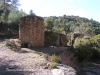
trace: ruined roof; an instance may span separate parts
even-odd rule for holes
[[[34,15],[26,15],[28,16],[21,17],[20,20],[28,18],[35,18],[36,16],[37,19],[44,20],[42,17]]]
[[[72,34],[83,34],[79,31],[77,31]]]
[[[84,36],[84,39],[90,39],[92,37],[90,36]]]

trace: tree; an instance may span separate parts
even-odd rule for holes
[[[2,13],[0,19],[1,17],[1,23],[2,23],[0,27],[1,27],[1,30],[7,30],[8,28],[8,17],[10,12],[8,10],[4,10],[3,15]]]
[[[0,0],[0,9],[2,10],[6,10],[4,9],[9,10],[16,10],[19,5],[18,1],[19,3],[19,0]]]
[[[54,17],[56,16],[45,17],[44,19],[44,23],[46,28],[51,28],[48,30],[53,29],[55,31],[59,31],[63,32],[61,33],[66,32],[66,34],[69,34],[75,31],[79,31],[86,35],[89,34],[92,36],[92,35],[96,34],[100,34],[100,23],[92,19],[90,20],[87,18],[85,18],[77,16],[70,16],[62,15],[64,16]],[[51,22],[52,21],[51,25],[52,26],[48,25],[50,20]],[[47,22],[48,20],[48,24]]]
[[[30,10],[30,15],[35,15],[33,12],[33,10]]]
[[[9,14],[10,12],[8,10],[4,10],[4,12],[1,16],[1,18],[2,22],[7,23]]]
[[[92,48],[91,44],[89,40],[85,39],[76,38],[74,44],[73,44],[75,51],[75,55],[77,58],[79,62],[84,62],[82,61],[89,60],[91,58],[92,54]]]
[[[46,23],[46,28],[47,30],[51,30],[52,31],[54,26],[52,21],[51,20],[47,20]]]
[[[27,15],[23,10],[19,10],[21,11],[12,12],[14,11],[10,12],[10,13],[8,17],[8,20],[9,28],[13,30],[19,30],[19,28],[20,18]]]

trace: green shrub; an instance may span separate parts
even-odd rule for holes
[[[90,40],[90,41],[92,45],[93,53],[92,58],[96,59],[100,59],[100,34],[93,36]]]
[[[100,45],[100,34],[93,36],[90,40],[91,43],[99,43]]]
[[[58,63],[59,61],[59,57],[54,54],[54,55],[51,56],[50,61],[50,62],[54,62]]]
[[[52,69],[57,67],[58,63],[54,62],[51,62],[50,67],[49,65],[48,69]]]
[[[58,65],[59,61],[59,57],[54,54],[54,55],[51,56],[50,60],[50,64],[48,68],[49,69],[57,68],[55,67]]]
[[[93,48],[93,54],[91,58],[92,59],[100,59],[100,49],[98,48]]]
[[[74,46],[75,50],[75,55],[80,63],[81,62],[82,62],[86,60],[89,60],[92,55],[92,49],[90,41],[86,39],[82,39],[76,38],[76,39],[73,46]]]
[[[51,40],[53,41],[57,40],[57,34],[56,33],[52,33],[50,36]]]
[[[71,40],[71,34],[67,34],[67,39],[70,40]]]

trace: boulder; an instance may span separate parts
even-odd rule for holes
[[[53,75],[76,75],[76,70],[73,68],[69,66],[61,64],[60,63],[57,67],[57,69],[53,69],[52,71]]]
[[[6,46],[11,49],[15,51],[21,50],[20,49],[22,43],[21,40],[17,39],[7,39],[6,42]]]

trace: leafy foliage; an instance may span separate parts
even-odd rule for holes
[[[53,22],[49,19],[48,18],[45,22],[45,25],[47,30],[51,30],[52,32],[53,26],[54,28]]]
[[[19,10],[21,11],[11,12],[10,13],[8,17],[8,20],[9,28],[13,30],[19,30],[19,28],[20,18],[26,15],[27,14],[22,11],[24,10]]]
[[[18,30],[19,28],[18,24],[19,26],[19,22],[20,18],[26,15],[25,12],[21,11],[23,10],[20,11],[17,9],[19,5],[19,0],[0,0],[0,31],[6,32],[10,30]]]
[[[92,60],[96,59],[100,59],[100,34],[93,36],[92,38],[88,40],[89,39],[82,39],[76,38],[76,39],[73,46],[74,46],[75,52],[75,54],[79,62],[82,62],[86,60],[92,59]]]
[[[26,15],[27,14],[22,11],[23,10],[17,11],[19,10],[9,12],[6,10],[5,10],[0,17],[1,17],[0,25],[0,29],[4,31],[5,30],[7,31],[8,29],[15,30],[19,30],[19,26],[20,18]],[[7,29],[5,29],[5,28],[6,28]]]
[[[4,10],[4,13],[2,13],[1,18],[2,22],[7,23],[9,14],[10,13],[9,10]]]
[[[56,33],[52,33],[50,36],[52,40],[53,41],[57,40],[57,34]]]
[[[92,47],[90,41],[86,39],[81,39],[77,38],[74,43],[74,47],[76,52],[75,54],[79,62],[82,62],[86,60],[90,59],[90,58],[92,55]]]
[[[94,36],[90,39],[91,43],[96,43],[100,44],[100,34]]]
[[[93,54],[92,58],[96,59],[100,59],[100,34],[93,36],[90,40],[90,41],[92,45],[93,50]]]
[[[57,17],[56,16],[44,17],[44,23],[46,28],[49,29],[47,28],[52,29],[52,27],[54,31],[58,31],[64,33],[65,34],[69,34],[76,31],[79,31],[85,34],[85,35],[89,35],[87,34],[92,35],[99,34],[100,32],[100,23],[92,19],[89,20],[89,19],[83,17],[75,16],[67,16],[66,15]],[[50,22],[50,23],[47,21],[48,19]]]
[[[51,56],[50,61],[51,62],[48,68],[49,69],[57,68],[55,67],[58,65],[59,61],[59,57],[54,54],[54,55]]]
[[[30,10],[30,15],[35,15],[33,12],[33,10]]]
[[[51,61],[50,67],[49,65],[48,69],[52,69],[57,67],[58,63],[52,62]]]
[[[96,60],[95,59],[97,60],[98,58],[100,61],[100,48],[96,47],[97,48],[93,48],[93,54],[91,58],[92,59]]]
[[[18,8],[19,4],[19,0],[0,0],[0,9],[3,10],[16,10]]]
[[[52,55],[50,60],[51,62],[55,62],[58,63],[59,61],[59,57],[54,54],[55,55]]]

